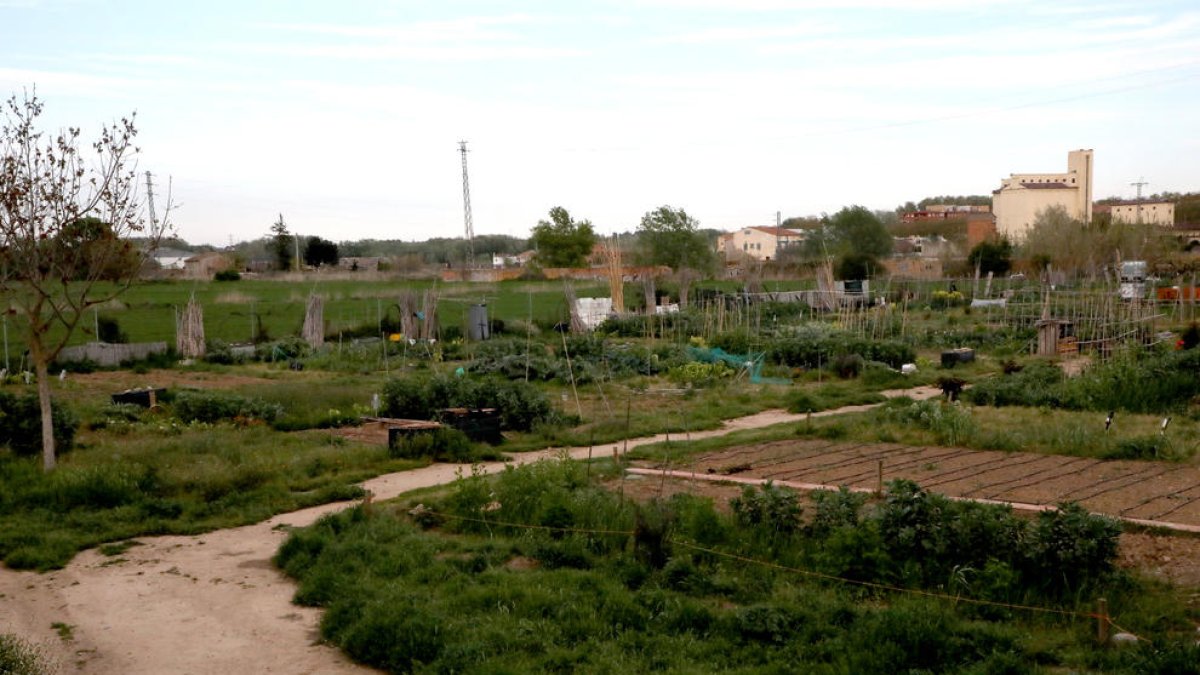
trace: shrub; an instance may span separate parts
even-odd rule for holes
[[[128,342],[128,335],[120,329],[119,323],[116,319],[109,317],[97,317],[96,321],[98,332],[97,337],[98,341],[108,343],[118,344]]]
[[[456,429],[442,427],[429,431],[402,436],[395,445],[389,446],[389,455],[398,458],[414,458],[429,457],[438,461],[462,463],[472,461],[474,457],[474,446],[464,433]]]
[[[903,364],[914,362],[916,358],[915,350],[905,343],[887,340],[874,341],[845,335],[816,335],[811,333],[782,338],[770,345],[767,350],[767,358],[776,363],[792,367],[815,368],[830,366],[838,356],[856,354],[865,361],[877,361],[899,370]]]
[[[255,346],[255,358],[261,361],[287,361],[303,357],[312,350],[306,341],[298,337],[290,337],[270,342],[261,342]]]
[[[239,281],[241,279],[241,275],[236,269],[227,269],[216,272],[214,276],[214,281],[221,282]]]
[[[874,413],[886,420],[904,425],[911,425],[933,432],[936,436],[939,443],[953,445],[964,443],[977,432],[977,425],[969,412],[958,405],[934,399],[915,401],[907,397],[898,397],[888,401]]]
[[[337,638],[347,653],[359,661],[377,666],[391,673],[409,673],[436,659],[444,648],[445,638],[435,614],[404,596],[402,589],[395,589],[386,595],[369,600],[363,606],[356,603],[352,608],[338,602],[333,604],[322,622],[322,631],[327,633],[341,613],[352,610],[357,615],[353,623]]]
[[[944,309],[961,306],[965,304],[965,297],[960,291],[944,291],[938,290],[933,292],[930,303],[931,309]]]
[[[855,354],[842,354],[835,358],[833,365],[833,369],[840,378],[847,379],[858,377],[863,368],[864,362],[862,356]]]
[[[1000,655],[1016,652],[1020,645],[1014,634],[1001,628],[972,625],[957,617],[949,607],[928,601],[919,600],[898,602],[871,615],[854,626],[849,653],[850,673],[875,673],[994,672],[984,668],[967,671],[966,666]]]
[[[788,535],[798,532],[802,525],[801,515],[802,511],[798,496],[794,491],[776,486],[770,481],[760,487],[746,486],[740,497],[736,497],[729,502],[738,524],[747,527],[764,529],[773,533]]]
[[[1062,591],[1078,589],[1099,579],[1113,570],[1121,528],[1118,522],[1110,518],[1092,514],[1078,504],[1068,503],[1059,506],[1058,510],[1040,513],[1025,543],[1028,551],[1026,562],[1029,582],[1043,585],[1046,589]]]
[[[811,498],[814,503],[814,516],[808,528],[809,532],[817,536],[823,536],[838,528],[859,526],[861,511],[868,498],[868,494],[851,492],[847,487],[843,486],[836,491],[820,490],[811,493]]]
[[[1179,342],[1181,348],[1185,350],[1193,349],[1200,345],[1200,325],[1196,322],[1191,322],[1181,334]]]
[[[670,539],[675,523],[675,515],[669,505],[653,499],[650,503],[638,506],[635,512],[634,543],[634,551],[638,560],[654,569],[662,569],[670,558],[672,550]]]
[[[1058,386],[1064,381],[1064,375],[1061,369],[1051,363],[1035,362],[1022,369],[980,381],[964,394],[965,399],[978,405],[1003,406],[1015,405],[1038,406],[1055,404],[1059,399]]]
[[[432,419],[438,410],[454,407],[480,408],[495,407],[500,411],[503,429],[529,431],[535,424],[558,422],[558,415],[546,395],[533,385],[522,381],[510,381],[493,378],[477,379],[439,375],[427,378],[413,377],[392,379],[384,385],[382,413],[392,417],[415,419]]]
[[[687,386],[696,387],[705,387],[712,386],[732,377],[735,371],[728,365],[722,361],[712,363],[690,362],[670,369],[668,376],[671,380]]]
[[[17,456],[34,456],[40,453],[42,449],[41,409],[37,395],[15,396],[6,392],[0,392],[0,444],[6,444]],[[72,448],[79,421],[72,411],[61,402],[52,404],[52,423],[56,451],[63,454]]]
[[[248,358],[243,354],[234,354],[232,345],[224,341],[215,339],[208,342],[205,352],[204,361],[215,364],[230,365],[244,363]]]
[[[709,344],[713,347],[719,348],[730,354],[743,355],[751,353],[754,338],[749,331],[743,329],[734,331],[720,333],[714,336],[709,340]]]
[[[0,634],[0,673],[7,675],[41,675],[50,671],[37,648],[14,635],[6,634]]]
[[[281,415],[283,411],[282,406],[225,392],[192,390],[178,392],[173,402],[174,415],[183,422],[213,423],[228,420],[261,420],[269,423]]]
[[[1076,378],[1066,379],[1060,369],[1051,364],[1034,363],[1017,373],[987,379],[976,384],[966,395],[969,401],[982,405],[1004,406],[1009,405],[1048,406],[1080,410],[1121,410],[1138,413],[1163,413],[1181,409],[1200,393],[1200,350],[1172,351],[1134,350],[1089,368]]]
[[[937,560],[948,553],[946,524],[949,500],[942,496],[924,491],[914,482],[906,480],[893,480],[888,483],[883,503],[880,508],[878,517],[880,532],[889,552],[895,557],[902,560]]]
[[[750,642],[783,644],[791,638],[800,622],[801,618],[796,610],[790,607],[776,604],[762,604],[741,608],[736,611],[732,618],[733,628],[741,639]]]

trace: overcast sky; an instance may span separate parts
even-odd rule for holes
[[[1064,171],[1068,149],[1095,149],[1096,196],[1133,196],[1130,183],[1144,176],[1150,191],[1200,190],[1200,8],[1194,0],[1000,0],[722,0],[431,2],[206,0],[198,1],[0,0],[0,90],[8,94],[36,84],[51,124],[90,127],[137,110],[141,170],[153,170],[161,187],[174,177],[176,233],[194,243],[221,244],[265,235],[280,211],[293,231],[338,240],[458,236],[464,231],[459,139],[467,139],[475,231],[523,235],[556,204],[607,232],[634,229],[643,213],[665,203],[685,208],[707,228],[773,224],[774,217],[832,212],[849,203],[884,209],[931,194],[988,194],[1011,172]]]

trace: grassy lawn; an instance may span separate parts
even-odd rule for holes
[[[168,420],[148,424],[131,433],[92,432],[83,447],[66,454],[55,472],[45,475],[34,461],[0,457],[0,557],[9,567],[45,570],[65,565],[79,549],[142,535],[195,533],[257,522],[279,513],[336,500],[356,498],[363,493],[356,483],[379,473],[410,469],[424,462],[391,459],[385,449],[341,442],[322,431],[282,434],[264,426],[184,425]]]

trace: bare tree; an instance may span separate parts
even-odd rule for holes
[[[35,93],[10,97],[3,105],[0,135],[3,156],[0,160],[0,288],[8,297],[12,307],[24,320],[25,336],[37,379],[43,437],[43,466],[48,472],[56,466],[49,367],[70,339],[88,308],[113,299],[129,286],[160,239],[171,208],[169,194],[160,220],[144,218],[136,171],[136,130],[133,116],[101,127],[97,140],[82,146],[78,127],[47,133],[37,126],[44,106]],[[135,236],[146,240],[139,248],[131,238]]]

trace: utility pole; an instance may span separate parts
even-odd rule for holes
[[[1142,188],[1150,183],[1144,180],[1143,176],[1136,181],[1129,184],[1132,186],[1136,186],[1137,191],[1136,195],[1136,221],[1138,225],[1142,224]]]
[[[469,271],[474,265],[474,240],[473,222],[470,198],[467,158],[467,141],[459,140],[459,150],[461,154],[462,170],[465,234],[468,249],[466,266]]]
[[[152,174],[149,170],[145,172],[148,210],[151,222],[151,232],[157,232],[157,220],[155,211],[153,189]]]
[[[297,272],[301,272],[300,245],[300,235],[297,233],[293,235],[295,254],[295,268]]]
[[[775,260],[778,261],[781,251],[781,211],[776,210],[776,217],[775,236],[776,240]]]

